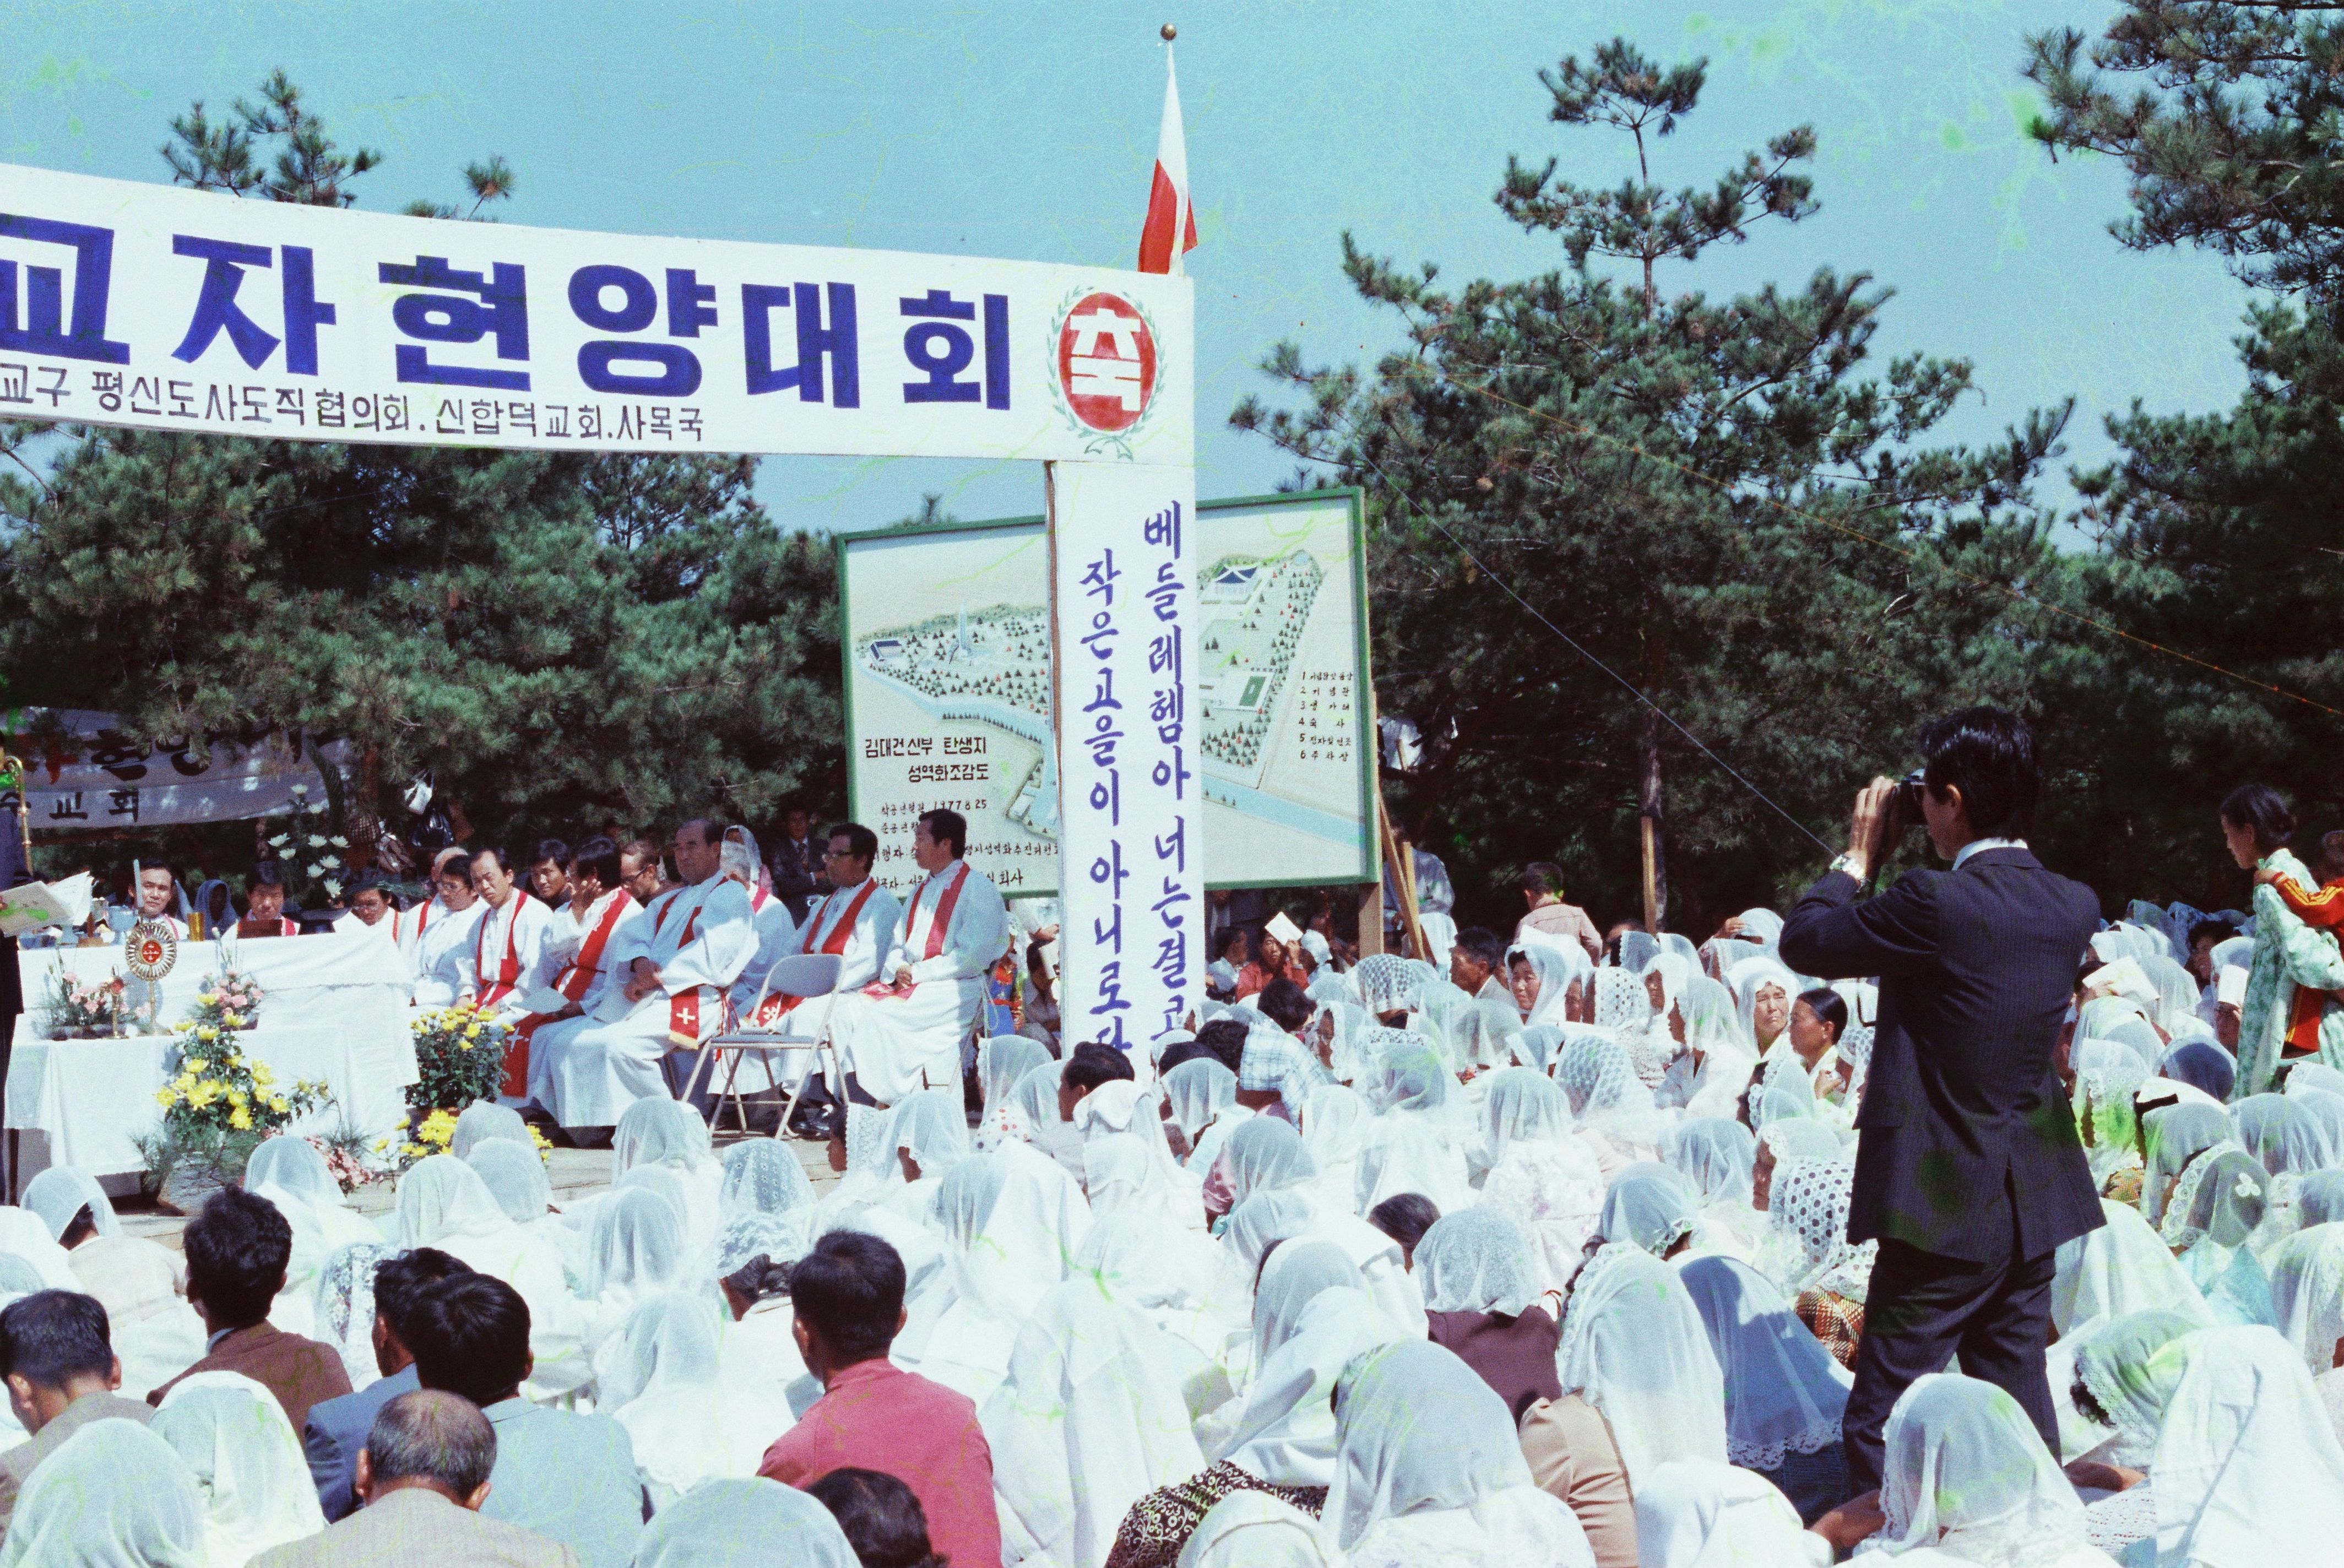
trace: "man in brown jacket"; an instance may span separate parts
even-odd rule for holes
[[[580,1568],[572,1550],[509,1522],[481,1516],[497,1447],[493,1428],[479,1409],[460,1396],[440,1391],[418,1391],[395,1398],[377,1417],[357,1461],[356,1489],[366,1506],[318,1534],[275,1549],[253,1560],[252,1568],[409,1568],[427,1562],[436,1568]]]
[[[121,1418],[146,1425],[152,1414],[145,1404],[118,1396],[122,1368],[110,1347],[108,1318],[101,1303],[86,1294],[48,1289],[25,1297],[0,1312],[0,1374],[5,1376],[12,1411],[33,1438],[0,1454],[0,1530],[5,1530],[21,1488],[35,1468],[82,1427],[100,1419]]]
[[[208,1340],[206,1357],[146,1396],[149,1406],[158,1405],[177,1381],[198,1372],[226,1371],[248,1376],[275,1393],[297,1432],[303,1431],[310,1405],[351,1392],[346,1368],[333,1348],[276,1329],[267,1319],[271,1303],[285,1285],[291,1239],[289,1224],[273,1204],[237,1188],[217,1192],[182,1234],[187,1270],[187,1296],[204,1320]]]

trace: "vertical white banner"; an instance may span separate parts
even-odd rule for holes
[[[1180,1026],[1204,996],[1202,804],[1191,725],[1197,643],[1193,468],[1060,461],[1048,467],[1061,835],[1062,1026],[1068,1046],[1095,1039],[1134,1053],[1146,1075],[1147,1042]]]

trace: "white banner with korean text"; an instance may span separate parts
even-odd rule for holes
[[[552,449],[945,456],[1187,465],[1193,456],[1192,298],[1187,278],[1054,264],[545,229],[300,206],[0,165],[0,416],[288,439]]]
[[[298,790],[314,807],[326,803],[325,783],[311,752],[298,734],[276,733],[248,742],[222,736],[171,737],[151,743],[132,741],[112,713],[85,710],[31,708],[0,711],[0,747],[26,760],[25,790],[35,833],[131,829],[255,818],[290,812]],[[314,756],[338,769],[349,762],[349,743],[333,739],[314,747]],[[0,794],[0,806],[15,808],[18,798],[13,791]]]
[[[1144,1077],[1147,1042],[1183,1023],[1203,996],[1203,862],[1197,830],[1202,804],[1187,710],[1194,688],[1197,597],[1194,555],[1194,469],[1054,462],[1049,471],[1061,833],[1062,1029],[1069,1045],[1096,1039],[1135,1053]]]

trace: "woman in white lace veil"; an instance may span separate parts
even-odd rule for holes
[[[1730,1564],[1732,1568],[1811,1568],[1810,1542],[1791,1502],[1771,1483],[1742,1468],[1707,1461],[1678,1461],[1658,1467],[1634,1498],[1639,1561],[1650,1568],[1702,1568],[1709,1564]]]
[[[1427,1343],[1400,1343],[1375,1351],[1347,1371],[1334,1395],[1339,1442],[1334,1477],[1321,1521],[1321,1544],[1352,1568],[1412,1568],[1433,1562],[1452,1568],[1592,1568],[1593,1558],[1578,1522],[1566,1505],[1534,1486],[1503,1402],[1465,1363],[1447,1350]]]
[[[586,1375],[579,1352],[584,1315],[572,1310],[562,1255],[547,1235],[514,1223],[471,1165],[449,1154],[424,1158],[400,1177],[394,1200],[401,1248],[434,1247],[514,1287],[530,1307],[531,1350],[539,1363],[531,1381],[541,1389],[566,1390]]]
[[[1634,1160],[1658,1158],[1666,1135],[1664,1125],[1652,1104],[1651,1092],[1638,1077],[1627,1048],[1605,1033],[1591,1031],[1567,1031],[1565,1042],[1554,1059],[1552,1076],[1567,1095],[1581,1138],[1588,1144],[1607,1179]]]
[[[1728,1461],[1762,1475],[1790,1499],[1802,1519],[1810,1522],[1844,1500],[1845,1474],[1841,1443],[1843,1417],[1850,1385],[1848,1375],[1797,1318],[1787,1298],[1765,1277],[1742,1262],[1723,1258],[1696,1257],[1681,1264],[1678,1274],[1701,1317],[1723,1377]]]
[[[73,1280],[105,1306],[110,1320],[119,1329],[168,1313],[179,1304],[184,1287],[184,1264],[176,1253],[154,1241],[126,1234],[96,1177],[76,1167],[51,1166],[34,1177],[23,1192],[23,1208],[38,1216],[53,1239],[65,1248]],[[305,1258],[298,1290],[288,1305],[303,1302],[318,1260],[314,1253]]]
[[[671,1201],[645,1189],[629,1189],[613,1192],[596,1207],[586,1248],[578,1293],[586,1309],[585,1341],[590,1352],[621,1328],[637,1302],[669,1290],[691,1288],[698,1283],[686,1246],[683,1223]]]
[[[642,1531],[634,1553],[631,1568],[708,1568],[753,1562],[764,1568],[858,1568],[858,1558],[831,1512],[816,1498],[776,1482],[759,1479],[711,1481],[657,1513]]]
[[[1013,1035],[988,1037],[979,1047],[978,1074],[983,1103],[974,1141],[978,1152],[989,1151],[1016,1135],[1010,1124],[1012,1094],[1019,1079],[1036,1068],[1054,1062],[1045,1046],[1025,1037]]]
[[[1850,1242],[1846,1237],[1854,1176],[1854,1168],[1842,1161],[1793,1158],[1781,1161],[1772,1181],[1768,1211],[1772,1227],[1763,1268],[1794,1302],[1794,1309],[1844,1366],[1852,1363],[1860,1337],[1870,1275],[1877,1249],[1877,1241]]]
[[[2143,1217],[2154,1225],[2160,1223],[2179,1179],[2198,1156],[2232,1139],[2228,1118],[2221,1106],[2178,1104],[2148,1110],[2140,1120],[2147,1151],[2140,1207]]]
[[[1593,1151],[1575,1137],[1567,1095],[1558,1085],[1524,1068],[1521,1074],[1493,1074],[1484,1108],[1488,1128],[1486,1146],[1492,1162],[1481,1189],[1481,1203],[1510,1215],[1530,1235],[1531,1259],[1541,1291],[1562,1292],[1582,1259],[1583,1249],[1599,1219],[1603,1199],[1603,1179]]]
[[[1796,976],[1771,956],[1743,959],[1730,969],[1724,978],[1735,995],[1737,1020],[1745,1044],[1763,1060],[1769,1057],[1778,1046],[1786,1048],[1790,1011],[1802,988]]]
[[[318,1270],[313,1290],[313,1337],[334,1349],[341,1360],[354,1390],[366,1388],[380,1377],[372,1343],[375,1270],[380,1262],[395,1255],[399,1249],[380,1240],[354,1242],[337,1249]]]
[[[132,1421],[103,1420],[87,1422],[45,1457],[23,1482],[0,1553],[4,1568],[197,1568],[204,1563],[205,1510],[197,1482],[186,1463],[161,1437]]]
[[[745,1479],[754,1474],[763,1452],[785,1423],[785,1411],[765,1403],[766,1390],[737,1383],[726,1376],[718,1310],[704,1291],[659,1293],[638,1301],[599,1360],[598,1408],[626,1428],[654,1509],[665,1508],[702,1482],[719,1478]]]
[[[1697,1195],[1682,1176],[1666,1165],[1645,1160],[1626,1168],[1611,1182],[1599,1219],[1597,1234],[1605,1242],[1626,1243],[1664,1261],[1690,1244],[1700,1209]]]
[[[712,1152],[709,1128],[697,1109],[682,1102],[661,1098],[638,1101],[623,1113],[612,1133],[613,1179],[642,1166],[665,1166],[683,1177],[690,1205],[686,1227],[688,1243],[704,1254],[712,1249],[719,1224],[719,1192],[722,1173]]]
[[[2269,1270],[2276,1327],[2301,1356],[2330,1423],[2344,1436],[2344,1371],[2336,1368],[2336,1347],[2344,1340],[2344,1226],[2330,1223],[2310,1228],[2289,1239],[2274,1255]]]
[[[782,1216],[750,1211],[731,1219],[721,1235],[714,1266],[725,1312],[719,1320],[720,1351],[729,1385],[753,1393],[772,1421],[790,1408],[792,1386],[818,1394],[820,1389],[808,1378],[793,1336],[794,1310],[788,1286],[789,1272],[811,1245],[799,1225]]]
[[[1725,1399],[1723,1373],[1698,1310],[1676,1270],[1635,1247],[1608,1242],[1589,1261],[1572,1290],[1563,1321],[1556,1370],[1564,1392],[1578,1392],[1609,1424],[1632,1489],[1655,1467],[1672,1459],[1726,1460]]]
[[[719,1198],[721,1218],[728,1224],[749,1213],[765,1214],[793,1227],[803,1236],[797,1246],[800,1255],[811,1243],[811,1223],[816,1196],[801,1163],[787,1144],[773,1139],[754,1138],[743,1141],[724,1153]]]
[[[2344,1537],[2344,1452],[2296,1350],[2268,1327],[2251,1326],[2207,1330],[2178,1343],[2186,1362],[2164,1411],[2150,1466],[2156,1488],[2159,1562],[2235,1568],[2330,1560]]]
[[[1691,1183],[1701,1203],[1693,1231],[1692,1249],[1698,1254],[1721,1254],[1748,1262],[1756,1257],[1767,1223],[1753,1204],[1756,1140],[1750,1128],[1728,1117],[1690,1118],[1680,1124],[1668,1149],[1668,1163]]]
[[[1509,973],[1519,1013],[1526,1028],[1576,1020],[1575,1016],[1591,1017],[1589,995],[1593,986],[1595,969],[1577,942],[1528,942],[1508,950]]]
[[[484,1140],[501,1139],[535,1148],[526,1123],[517,1110],[493,1100],[480,1100],[460,1112],[448,1151],[461,1159]]]
[[[149,1429],[171,1446],[194,1473],[206,1506],[202,1561],[206,1568],[240,1568],[265,1551],[321,1533],[327,1526],[301,1444],[278,1399],[268,1389],[238,1373],[222,1371],[196,1373],[175,1384],[157,1408]]]
[[[1981,1568],[2114,1568],[2113,1560],[2086,1543],[2083,1504],[2025,1413],[2010,1395],[1994,1385],[1955,1374],[1930,1374],[1916,1380],[1899,1399],[1886,1423],[1880,1505],[1887,1522],[1866,1548],[1894,1556],[1929,1547]]]
[[[1397,1053],[1386,1059],[1372,1097],[1379,1105],[1374,1124],[1357,1158],[1352,1210],[1364,1214],[1389,1197],[1409,1192],[1424,1195],[1444,1212],[1472,1201],[1460,1115],[1463,1098],[1446,1063],[1428,1048]]]
[[[1301,1109],[1300,1131],[1305,1149],[1318,1171],[1309,1187],[1314,1198],[1356,1212],[1356,1183],[1359,1157],[1379,1133],[1375,1117],[1366,1099],[1352,1088],[1340,1083],[1319,1086],[1311,1090]]]
[[[2057,1248],[2051,1297],[2051,1319],[2061,1338],[2075,1335],[2099,1322],[2153,1310],[2172,1310],[2207,1328],[2216,1321],[2201,1293],[2153,1229],[2128,1205],[2103,1199],[2104,1225]]]
[[[2241,1148],[2213,1148],[2190,1166],[2176,1187],[2159,1230],[2218,1319],[2225,1324],[2271,1324],[2274,1316],[2267,1275],[2248,1244],[2263,1220],[2270,1179],[2261,1164]]]
[[[379,1237],[370,1222],[352,1209],[321,1153],[306,1139],[288,1134],[268,1138],[254,1151],[240,1184],[248,1191],[269,1199],[284,1214],[293,1231],[293,1251],[288,1266],[288,1289],[308,1289],[326,1258],[341,1246]]]
[[[899,1361],[981,1403],[1004,1378],[1018,1331],[1043,1295],[1065,1278],[1074,1250],[1061,1242],[1048,1189],[1032,1170],[998,1153],[970,1157],[941,1178],[936,1202],[936,1215],[946,1239],[946,1283],[934,1316],[908,1322],[896,1342]]]

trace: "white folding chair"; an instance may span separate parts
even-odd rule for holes
[[[844,960],[838,954],[789,955],[774,962],[747,1015],[753,1018],[768,996],[796,996],[804,999],[791,1017],[802,1019],[819,1002],[811,1032],[788,1032],[736,1027],[703,1042],[684,1080],[679,1098],[690,1103],[705,1070],[712,1088],[716,1059],[727,1062],[723,1087],[715,1090],[714,1126],[726,1098],[732,1102],[741,1132],[749,1132],[744,1099],[736,1086],[743,1057],[753,1052],[759,1054],[770,1085],[779,1086],[773,1061],[776,1055],[805,1054],[811,1058],[797,1077],[775,1135],[784,1132],[823,1052],[829,1051],[836,1060],[830,1035],[830,1017],[834,1006]]]

